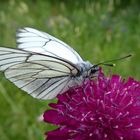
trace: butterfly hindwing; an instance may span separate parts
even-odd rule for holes
[[[64,92],[67,88],[68,90],[67,84],[69,83],[73,84],[72,83],[71,75],[76,75],[79,71],[76,67],[75,65],[68,61],[62,60],[62,59],[47,55],[29,51],[18,49],[12,49],[8,48],[0,47],[0,70],[3,71],[7,79],[8,79],[12,82],[18,87],[25,91],[32,96],[36,98],[46,99],[50,99],[54,98],[58,94]]]

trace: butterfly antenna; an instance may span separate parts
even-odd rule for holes
[[[110,62],[118,61],[124,59],[125,59],[132,56],[130,53],[129,55],[127,55],[123,57],[117,58],[118,59],[109,60],[98,63],[93,66],[94,67],[101,65],[103,65],[113,67],[116,65],[111,63],[110,65]]]

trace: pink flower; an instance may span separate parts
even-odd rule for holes
[[[126,82],[118,75],[114,75],[110,78],[105,76],[101,71],[96,81],[88,81],[84,83],[79,87],[70,89],[65,93],[58,96],[58,102],[49,104],[52,109],[48,110],[44,113],[44,122],[51,123],[59,127],[57,129],[47,132],[46,133],[46,140],[139,140],[140,138],[140,82],[136,81],[132,78],[129,78]]]

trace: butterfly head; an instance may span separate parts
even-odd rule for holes
[[[94,65],[87,61],[83,63],[80,63],[81,70],[80,74],[80,76],[81,74],[84,79],[88,78],[91,79],[95,77],[97,77],[99,69],[99,66],[98,65]]]
[[[88,71],[88,77],[91,79],[95,77],[97,77],[99,71],[99,67],[97,65],[93,65]]]

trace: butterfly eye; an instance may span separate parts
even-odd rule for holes
[[[96,73],[99,69],[98,67],[93,67],[90,72],[90,74],[92,74]]]

